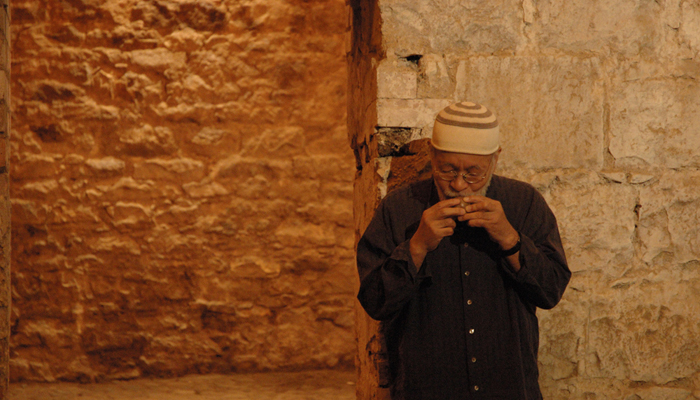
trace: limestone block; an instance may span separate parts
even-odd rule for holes
[[[559,176],[561,184],[553,186],[544,195],[557,220],[571,271],[602,270],[606,273],[614,276],[622,272],[634,257],[634,238],[636,218],[637,192],[633,187],[625,185],[607,185],[594,174],[579,174],[562,172]]]
[[[277,127],[270,129],[266,129],[259,134],[249,139],[244,141],[243,146],[245,152],[250,155],[261,156],[264,154],[274,154],[278,157],[291,156],[302,154],[306,144],[305,132],[303,128],[298,126],[286,126],[282,127]]]
[[[86,99],[81,99],[81,102],[76,104],[67,104],[56,117],[63,118],[79,118],[87,120],[100,121],[106,123],[112,122],[118,120],[120,115],[121,110],[115,106],[100,104],[91,99],[84,98]]]
[[[185,99],[189,99],[200,100],[214,97],[216,90],[205,79],[198,75],[192,74],[194,75],[189,75],[184,78],[181,85],[183,92],[181,96]]]
[[[498,162],[507,166],[527,165],[533,168],[581,167],[599,169],[603,162],[604,135],[603,130],[603,102],[604,94],[599,63],[595,58],[553,57],[476,57],[460,60],[456,72],[455,98],[484,104],[493,110],[499,119],[502,145],[504,151]]]
[[[18,357],[18,359],[12,358],[10,361],[11,368],[13,373],[22,373],[22,376],[25,376],[35,380],[47,382],[56,382],[56,377],[51,372],[50,366],[47,362],[30,361],[28,360],[33,358],[30,354],[29,359],[22,357]]]
[[[354,173],[348,173],[347,168],[348,164],[344,162],[338,162],[337,157],[330,155],[325,155],[319,154],[311,156],[296,156],[292,158],[292,163],[291,170],[292,174],[295,179],[310,179],[326,181],[333,181],[340,180],[348,183],[352,182]],[[284,170],[290,167],[286,164],[284,164]],[[352,163],[349,168],[353,168]]]
[[[154,222],[152,219],[152,211],[147,207],[139,203],[117,202],[112,206],[106,207],[109,214],[112,219],[111,224],[119,231],[125,233],[132,232],[136,232],[149,229],[154,226]]]
[[[658,258],[680,264],[694,262],[700,259],[700,233],[697,222],[700,216],[700,190],[696,183],[700,176],[697,171],[686,172],[669,171],[659,177],[658,181],[650,185],[640,188],[639,231],[639,239],[642,246],[642,259],[646,262],[651,262]]]
[[[632,267],[623,279],[588,281],[595,286],[595,291],[589,291],[586,316],[587,334],[586,356],[579,358],[585,361],[585,375],[593,377],[610,377],[663,384],[693,374],[697,369],[699,348],[693,339],[698,333],[696,302],[698,286],[700,284],[698,262],[691,266],[650,268],[644,266]]]
[[[168,127],[160,126],[153,127],[149,124],[146,124],[141,127],[133,128],[119,133],[119,143],[115,146],[117,150],[127,155],[147,157],[157,155],[169,154],[173,153],[176,149],[172,130]]]
[[[130,177],[122,177],[115,183],[96,186],[96,190],[92,193],[97,197],[107,195],[108,197],[119,198],[124,200],[129,199],[136,199],[140,197],[144,197],[153,196],[154,192],[154,185],[152,181],[137,181]]]
[[[533,23],[537,14],[537,9],[533,1],[534,0],[524,0],[522,5],[523,9],[523,22],[529,25]]]
[[[168,180],[183,181],[200,180],[204,178],[205,174],[204,164],[200,161],[188,158],[179,158],[177,159],[153,159],[140,163],[134,164],[134,178],[138,179],[157,180]]]
[[[13,225],[20,221],[23,224],[29,225],[34,224],[40,225],[45,223],[50,206],[42,202],[17,198],[11,200],[11,214],[13,218]]]
[[[59,186],[58,182],[54,179],[47,180],[27,183],[21,186],[20,189],[23,197],[28,198],[36,198],[38,197],[45,198],[48,194],[57,190]]]
[[[113,157],[105,157],[107,158],[95,159],[86,159],[85,164],[97,173],[103,173],[110,174],[121,173],[124,169],[126,165],[124,161]]]
[[[312,292],[312,288],[309,282],[305,279],[299,279],[293,276],[289,276],[284,279],[273,280],[270,287],[272,295],[281,295],[289,293],[292,293],[297,296],[302,297],[308,297]]]
[[[53,205],[51,211],[48,222],[52,224],[79,223],[85,227],[97,227],[101,228],[104,227],[98,214],[92,207],[88,207],[83,205],[71,206],[58,202],[57,204]]]
[[[209,145],[214,145],[218,143],[222,138],[226,136],[228,132],[226,130],[213,128],[209,127],[204,127],[193,137],[191,141],[195,144],[204,146]]]
[[[443,99],[417,99],[413,100],[393,99],[377,99],[377,110],[378,126],[383,127],[394,127],[421,128],[424,136],[431,134],[435,117],[440,110],[452,103],[452,101]]]
[[[187,26],[186,28],[172,32],[164,38],[163,45],[172,51],[178,52],[179,51],[186,53],[191,53],[203,47],[204,43],[208,37]]]
[[[134,373],[141,374],[151,374],[157,371],[166,371],[170,374],[180,375],[187,369],[181,364],[177,365],[176,360],[183,359],[189,360],[194,365],[202,365],[207,358],[219,357],[224,354],[220,346],[214,341],[204,335],[182,334],[176,331],[172,331],[155,338],[142,348],[141,354],[137,356],[132,353],[127,353],[134,365],[140,367]],[[120,379],[119,377],[112,377],[109,379]],[[121,379],[128,379],[127,375]]]
[[[473,0],[465,1],[440,0],[429,2],[409,2],[393,0],[379,1],[383,21],[382,26],[383,41],[385,48],[401,56],[429,54],[440,54],[450,51],[472,51],[478,53],[494,53],[515,50],[523,40],[518,31],[522,20],[520,1],[512,0],[485,3]]]
[[[105,237],[91,240],[89,246],[91,250],[96,252],[115,253],[138,255],[141,254],[140,246],[135,242],[127,238]]]
[[[680,277],[676,270],[654,276],[650,275],[626,288],[602,290],[597,298],[592,301],[589,319],[586,373],[592,376],[650,382],[662,385],[697,372],[700,349],[694,339],[698,334],[698,326],[696,293],[699,281],[689,285],[684,284],[668,290],[669,282],[677,282]]]
[[[636,397],[642,400],[689,400],[695,397],[691,391],[685,389],[665,387],[656,387],[652,388],[635,390],[633,392]]]
[[[664,45],[659,39],[663,27],[659,17],[664,6],[658,3],[636,0],[593,4],[585,0],[565,1],[561,0],[541,1],[535,2],[539,17],[532,26],[537,33],[538,43],[543,48],[553,47],[558,49],[583,53],[589,51],[598,52],[608,47],[617,54],[636,55],[641,51],[659,48]],[[668,7],[673,7],[672,2],[668,2]]]
[[[275,192],[272,188],[272,181],[264,175],[260,174],[249,177],[242,182],[240,186],[235,187],[235,194],[240,197],[248,199],[255,199],[276,197],[282,195]],[[287,190],[284,196],[293,196],[297,190],[300,191],[308,190],[308,187],[301,186],[291,190]]]
[[[376,71],[377,81],[377,98],[410,99],[416,98],[417,84],[417,73],[415,65],[401,58],[386,58],[379,63]]]
[[[307,223],[302,223],[298,221],[286,221],[276,228],[275,233],[276,238],[282,245],[296,247],[313,243],[314,246],[327,247],[335,245],[335,237],[331,229],[325,225],[319,225]]]
[[[172,52],[163,48],[159,48],[159,49],[135,50],[131,52],[131,60],[134,64],[146,69],[153,69],[163,72],[167,69],[175,68],[176,69],[182,69],[186,67],[186,62],[187,56],[185,52]]]
[[[633,184],[642,184],[651,182],[657,178],[653,175],[645,173],[631,172],[629,178],[629,182]]]
[[[583,370],[582,354],[585,354],[587,331],[586,321],[588,314],[587,306],[589,294],[581,289],[578,281],[580,274],[574,274],[561,302],[552,310],[542,311],[538,310],[538,314],[540,333],[540,348],[538,360],[540,367],[540,374],[548,379],[560,380],[578,376]]]
[[[611,181],[618,183],[623,183],[627,182],[627,180],[628,174],[624,172],[618,171],[601,171],[600,174],[605,178]]]
[[[245,256],[236,260],[231,263],[231,270],[233,274],[243,278],[274,278],[279,276],[281,267],[278,263],[258,257],[252,256]]]
[[[266,179],[275,179],[285,171],[293,171],[293,162],[285,159],[277,159],[266,157],[245,157],[240,154],[229,155],[225,154],[227,157],[218,159],[216,163],[212,168],[211,176],[220,179],[227,179],[231,178],[246,179],[253,177],[259,176]]]
[[[110,92],[114,92],[114,97],[118,97],[128,101],[146,101],[149,103],[156,104],[163,99],[164,93],[164,86],[153,80],[146,74],[140,74],[132,71],[128,71],[115,80],[109,80]]]
[[[220,7],[220,5],[210,1],[183,1],[185,2],[168,4],[160,7],[154,4],[148,3],[138,3],[133,7],[132,18],[145,23],[150,26],[173,27],[181,24],[199,30],[208,31],[221,29],[225,18],[225,12]],[[175,18],[180,24],[173,23]]]
[[[700,5],[694,2],[681,2],[680,19],[679,24],[677,24],[680,34],[683,39],[696,54],[700,49]]]
[[[454,84],[449,74],[447,64],[445,59],[442,55],[430,54],[424,54],[418,62],[420,71],[417,94],[417,98],[448,98],[454,93]]]
[[[296,209],[296,213],[308,221],[319,224],[329,223],[338,226],[350,227],[352,220],[352,199],[327,199],[320,202],[312,202]]]
[[[612,92],[610,103],[610,152],[616,160],[616,165],[647,168],[652,167],[674,168],[700,165],[700,156],[697,151],[700,146],[700,138],[696,133],[700,127],[700,107],[695,100],[700,96],[700,86],[694,80],[667,78],[625,82]]]
[[[23,153],[18,157],[23,161],[18,165],[12,167],[11,179],[16,180],[21,180],[33,176],[36,178],[52,178],[57,176],[60,167],[58,161],[60,156],[53,154],[39,154]]]
[[[355,259],[354,255],[348,254],[344,256],[340,256],[332,250],[322,252],[324,256],[333,261],[334,264],[348,266],[340,271],[335,270],[332,266],[319,277],[315,282],[314,288],[318,298],[325,298],[325,302],[332,304],[339,310],[342,309],[344,314],[338,315],[338,319],[348,322],[345,318],[351,317],[346,312],[349,306],[351,308],[357,293],[355,289],[355,285],[359,285],[359,279],[355,268],[353,268]],[[342,322],[334,321],[340,326],[346,326]],[[351,247],[355,243],[350,243]]]
[[[85,90],[82,88],[73,84],[60,82],[53,80],[42,80],[31,83],[31,99],[40,101],[44,103],[52,103],[55,101],[68,101],[85,96]]]

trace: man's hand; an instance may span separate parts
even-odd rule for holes
[[[466,213],[458,217],[458,221],[467,221],[468,225],[472,227],[480,227],[485,229],[492,241],[496,242],[502,250],[507,250],[515,246],[519,238],[517,231],[512,226],[507,219],[503,210],[501,203],[496,200],[481,196],[469,196],[462,199],[468,204],[464,207]]]
[[[486,230],[491,240],[498,244],[502,250],[507,250],[513,248],[517,243],[520,238],[518,233],[509,222],[506,217],[500,202],[483,196],[470,196],[462,199],[468,204],[464,207],[466,213],[458,217],[458,221],[467,221],[468,225],[472,227],[480,227]],[[517,253],[506,258],[517,273],[520,268],[519,254]]]
[[[463,207],[457,207],[460,203],[460,198],[452,198],[440,202],[429,208],[424,211],[418,229],[411,239],[409,248],[415,265],[419,270],[427,253],[435,249],[443,238],[452,235],[456,226],[455,217],[459,217],[464,215],[466,211]]]

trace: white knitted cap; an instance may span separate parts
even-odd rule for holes
[[[499,148],[499,130],[497,118],[491,111],[482,105],[470,102],[460,102],[449,106],[440,111],[437,116],[433,127],[432,144],[436,149],[449,152],[484,155],[494,154]]]

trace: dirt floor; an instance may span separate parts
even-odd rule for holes
[[[169,379],[143,379],[93,384],[63,383],[11,383],[9,391],[9,400],[191,400],[242,400],[246,399],[263,400],[355,400],[355,380],[356,376],[354,371],[306,371],[290,373],[267,373],[220,375],[194,375]]]

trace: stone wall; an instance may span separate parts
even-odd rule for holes
[[[498,173],[530,182],[543,193],[558,219],[573,277],[561,304],[551,311],[539,311],[541,385],[546,399],[700,399],[700,185],[696,184],[700,174],[700,4],[690,1],[613,0],[609,2],[506,0],[488,2],[436,0],[432,1],[380,0],[371,3],[352,0],[355,15],[375,8],[380,17],[359,21],[356,15],[354,31],[380,32],[378,51],[362,53],[362,43],[352,43],[350,54],[365,62],[350,61],[370,73],[351,76],[351,87],[375,87],[349,99],[372,105],[368,118],[376,118],[377,129],[370,133],[349,125],[361,169],[356,181],[364,189],[356,192],[356,231],[362,232],[370,214],[357,205],[380,196],[415,173],[425,173],[425,157],[420,155],[420,139],[430,136],[434,114],[453,101],[470,100],[486,104],[497,112],[501,125],[503,151]],[[376,328],[358,311],[361,378],[358,388],[368,398],[387,398],[382,382],[381,348],[371,330]]]
[[[13,121],[11,142],[12,262],[11,372],[13,381],[96,380],[211,372],[346,367],[354,363],[353,308],[355,279],[352,218],[352,178],[356,167],[347,144],[345,39],[347,10],[342,0],[108,0],[12,0]]]
[[[10,74],[11,70],[10,57],[10,13],[8,0],[2,0],[0,4],[0,120],[0,322],[0,399],[4,399],[8,391],[9,379],[9,363],[10,329],[9,321],[11,306],[10,269],[11,263],[11,214],[8,153],[11,121]]]

